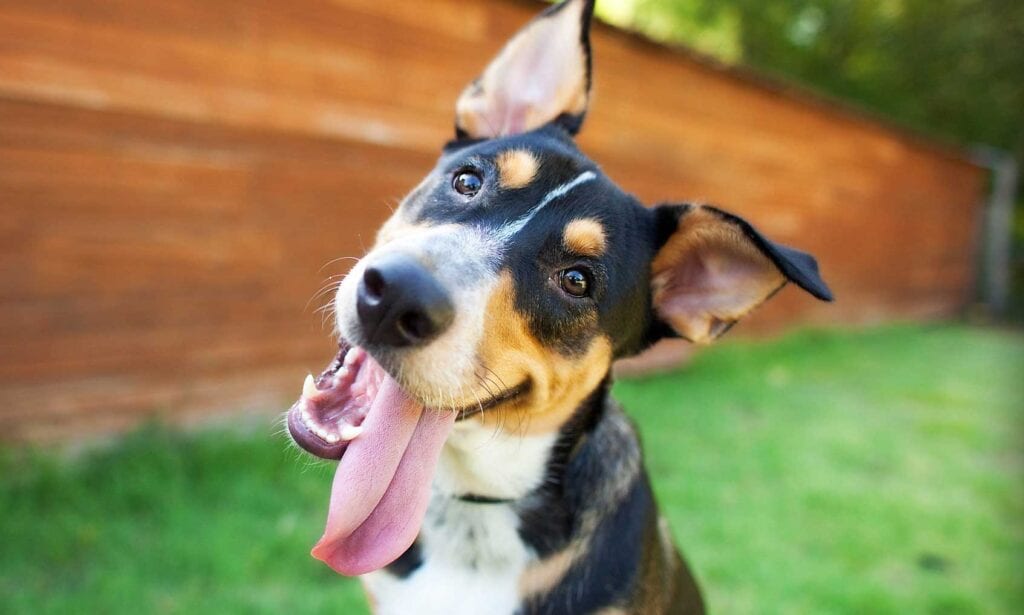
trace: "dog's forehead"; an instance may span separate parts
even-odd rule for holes
[[[622,216],[632,216],[636,200],[621,192],[591,159],[582,153],[564,131],[548,127],[520,135],[474,142],[456,142],[448,145],[435,168],[424,183],[406,199],[406,214],[411,222],[427,225],[465,223],[485,229],[504,242],[521,247],[537,241],[563,237],[566,244],[580,248],[589,256],[599,256],[611,243],[606,226],[616,227]],[[485,187],[476,199],[464,200],[453,194],[451,183],[456,176],[468,170],[482,174]]]

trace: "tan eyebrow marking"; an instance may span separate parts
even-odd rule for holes
[[[601,256],[606,248],[606,235],[603,225],[595,219],[590,218],[576,219],[567,225],[563,234],[563,242],[566,248],[570,251],[583,256],[596,257]]]
[[[513,189],[521,188],[529,184],[535,177],[539,167],[539,161],[531,152],[521,149],[513,149],[502,152],[495,161],[499,171],[499,183],[502,188]]]

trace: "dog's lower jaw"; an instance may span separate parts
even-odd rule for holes
[[[703,613],[702,601],[689,572],[677,553],[667,529],[654,504],[634,427],[608,395],[606,380],[557,433],[521,437],[513,431],[501,433],[467,423],[453,433],[442,454],[427,515],[416,543],[395,565],[363,577],[380,613],[407,613],[412,604],[416,613],[591,613],[607,608],[633,613]],[[498,503],[468,502],[458,498],[468,492],[505,501]]]

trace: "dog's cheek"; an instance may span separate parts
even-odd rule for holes
[[[555,299],[551,298],[542,309],[546,312],[537,321],[532,323],[531,331],[546,348],[568,358],[578,358],[586,354],[593,340],[601,335],[597,313],[589,307],[577,306],[568,310]],[[562,312],[558,318],[552,315]]]
[[[496,281],[488,299],[485,309],[485,323],[476,353],[481,362],[504,387],[512,387],[529,377],[534,367],[538,368],[545,362],[545,352],[541,345],[530,332],[525,320],[516,307],[514,285],[511,275],[508,271],[503,271]]]
[[[531,403],[519,411],[526,416],[527,433],[550,433],[560,430],[582,404],[597,388],[610,371],[612,352],[610,341],[604,335],[592,339],[584,352],[571,358],[557,353],[552,358],[546,374],[547,380],[542,388],[538,386]]]
[[[538,339],[525,317],[517,308],[514,284],[511,274],[503,272],[491,294],[486,311],[485,324],[478,351],[482,364],[488,367],[491,377],[507,387],[516,386],[529,377],[532,384],[528,399],[495,413],[486,413],[479,419],[486,424],[491,423],[529,434],[549,433],[557,430],[605,377],[611,365],[611,344],[605,336],[590,336],[579,344],[570,355]]]

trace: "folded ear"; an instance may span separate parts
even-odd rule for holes
[[[831,293],[819,274],[816,260],[808,254],[769,241],[742,219],[713,207],[688,205],[663,205],[655,209],[659,248],[652,262],[652,289],[653,305],[658,318],[680,335],[694,342],[705,343],[717,338],[742,317],[770,297],[790,280],[819,300],[832,301]]]
[[[524,133],[556,120],[573,135],[580,129],[587,107],[590,87],[590,56],[589,29],[595,0],[566,0],[547,9],[516,34],[480,76],[464,90],[456,105],[456,133],[459,138],[485,139]]]

